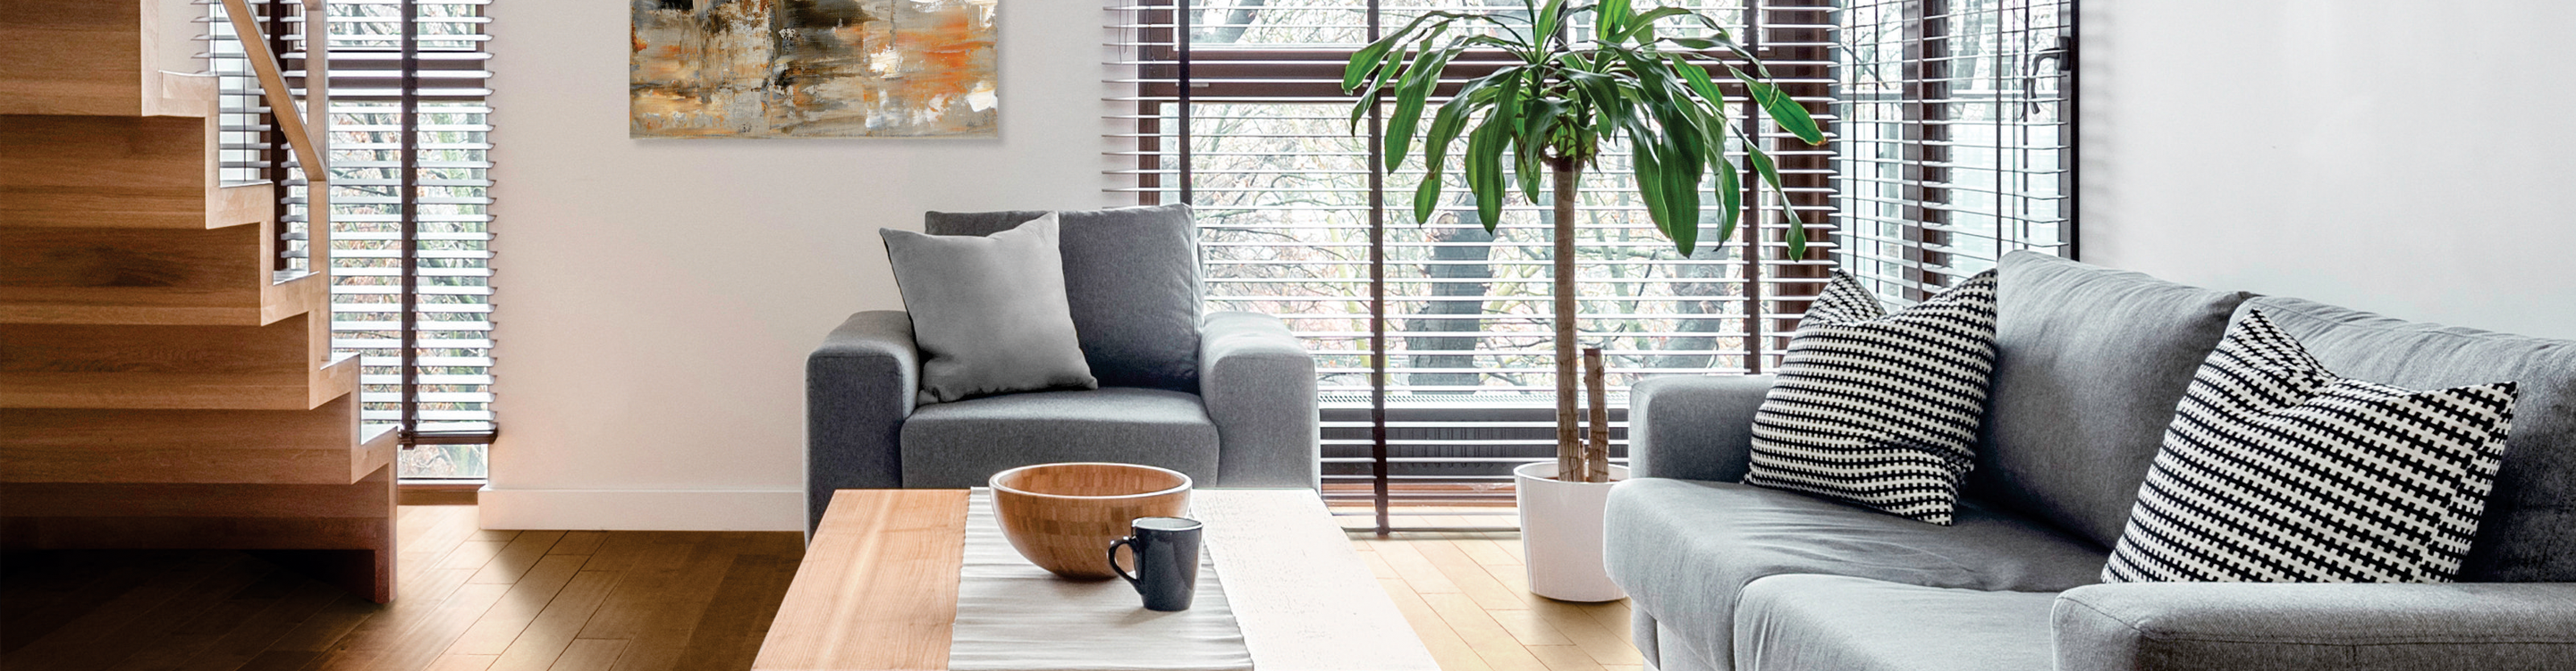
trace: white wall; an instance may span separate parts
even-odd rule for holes
[[[2564,27],[2576,23],[2576,3],[2554,0],[2423,2],[2412,0],[2083,0],[2082,238],[2084,259],[2205,286],[2296,296],[2407,318],[2559,338],[2576,338],[2576,162],[2576,59]]]
[[[803,356],[851,312],[901,306],[876,231],[879,227],[917,228],[923,210],[1070,209],[1113,205],[1104,177],[1101,5],[1061,0],[1010,0],[1000,14],[1001,140],[634,140],[627,137],[628,2],[548,1],[493,3],[495,140],[496,406],[503,432],[491,453],[491,485],[482,498],[483,523],[491,528],[802,529]]]

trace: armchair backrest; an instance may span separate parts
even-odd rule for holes
[[[1158,388],[1197,394],[1199,333],[1202,292],[1197,234],[1188,205],[1170,205],[1060,212],[1059,241],[1072,316],[1087,363],[1102,386]],[[990,235],[1043,215],[1046,211],[1002,211],[973,213],[926,212],[925,232],[935,235]]]

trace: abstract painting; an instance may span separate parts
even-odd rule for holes
[[[997,137],[995,18],[996,0],[633,0],[630,75],[630,137],[641,138]]]

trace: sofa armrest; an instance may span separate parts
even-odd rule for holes
[[[2481,671],[2576,668],[2576,583],[2322,584],[2225,583],[2124,583],[2085,586],[2062,593],[2053,606],[2056,664],[2058,671],[2167,671],[2235,669],[2350,671],[2366,669],[2455,669]]]
[[[1721,481],[1741,481],[1748,469],[1752,418],[1774,380],[1773,376],[1687,376],[1650,379],[1638,385],[1631,391],[1629,417],[1630,468],[1632,476]]]
[[[1280,320],[1272,316],[1245,312],[1209,313],[1202,322],[1200,361],[1201,398],[1219,431],[1218,487],[1319,487],[1319,426],[1315,361]]]
[[[902,422],[914,410],[919,382],[920,363],[908,314],[901,311],[857,312],[826,336],[822,344],[809,355],[806,370],[808,396],[806,473],[808,484],[809,533],[818,524],[834,490],[856,488],[899,488],[901,483],[898,437]]]

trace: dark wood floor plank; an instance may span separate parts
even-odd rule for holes
[[[499,603],[485,613],[446,650],[446,654],[473,655],[498,655],[505,651],[527,626],[554,601],[578,572],[587,557],[564,555],[545,557],[513,586]]]
[[[707,541],[714,534],[656,534],[651,544],[647,546],[627,564],[624,578],[577,636],[583,638],[633,639],[659,613],[682,578],[682,571],[711,550]],[[711,582],[721,576],[721,567],[705,579]]]
[[[660,582],[642,609],[643,617],[630,620],[634,628],[620,636],[594,636],[591,629],[584,629],[584,637],[627,638],[630,642],[613,668],[623,671],[661,671],[678,668],[690,638],[748,537],[739,532],[718,533],[698,544],[687,565],[669,580]]]
[[[469,568],[431,569],[391,604],[375,605],[358,624],[342,636],[331,641],[314,668],[335,664],[343,668],[366,668],[366,664],[382,657],[440,614],[442,608],[462,590],[468,578],[479,569]]]
[[[628,642],[621,639],[575,639],[549,669],[549,671],[609,671]]]
[[[564,531],[526,531],[519,534],[488,563],[468,582],[483,584],[508,584],[514,582],[534,566],[564,535]]]
[[[611,532],[603,531],[569,531],[548,551],[549,555],[586,555],[593,554]]]
[[[275,600],[273,605],[252,616],[179,667],[183,671],[230,671],[241,668],[272,648],[279,640],[346,593],[330,583],[307,578],[294,585],[291,592]]]
[[[545,671],[563,654],[611,590],[622,578],[621,572],[585,571],[575,578],[517,637],[490,668],[517,671]]]
[[[37,581],[17,584],[0,594],[0,600],[9,606],[6,616],[0,618],[0,655],[12,654],[69,627],[68,636],[81,636],[81,624],[140,610],[130,608],[93,615],[114,604],[134,601],[134,595],[156,582],[166,585],[175,579],[180,587],[194,582],[183,568],[156,566],[149,562],[110,562],[91,557],[29,557],[19,561],[38,565],[11,570],[40,577]],[[195,577],[199,579],[222,564],[209,561]]]
[[[799,553],[792,555],[757,554],[737,556],[713,599],[704,610],[690,636],[678,667],[684,669],[748,669],[756,657],[803,555]]]
[[[802,554],[802,536],[794,533],[482,530],[471,506],[404,507],[397,516],[399,599],[379,605],[246,554],[228,551],[50,551],[9,555],[0,576],[0,624],[33,623],[35,628],[8,627],[13,649],[0,650],[0,667],[108,671],[170,669],[185,671],[471,670],[740,669],[748,666]]]
[[[634,567],[635,562],[665,542],[674,532],[617,531],[611,532],[589,556],[589,562],[584,565],[584,570],[609,571],[622,571]]]
[[[140,652],[143,646],[167,637],[196,616],[223,604],[228,597],[272,574],[282,571],[273,565],[244,556],[240,561],[230,562],[111,629],[52,647],[42,640],[9,657],[6,666],[67,671],[84,671],[109,668]]]
[[[299,573],[278,569],[226,596],[214,606],[186,619],[156,638],[135,644],[136,652],[111,668],[115,671],[165,671],[177,668],[206,651],[227,636],[249,625],[292,593],[299,586],[314,580]]]
[[[476,621],[505,595],[511,585],[499,584],[478,584],[468,581],[437,608],[422,617],[419,626],[411,628],[389,646],[370,650],[371,654],[334,656],[319,667],[327,671],[415,671],[426,669]]]

